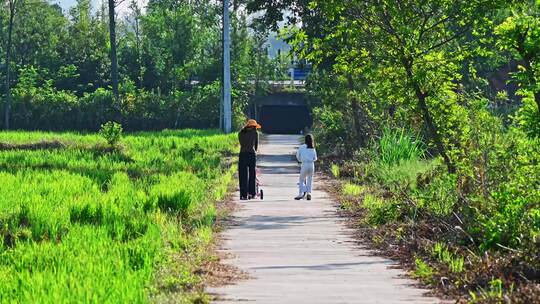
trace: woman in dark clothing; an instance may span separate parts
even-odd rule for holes
[[[258,143],[259,137],[257,129],[262,127],[254,120],[251,118],[238,134],[241,149],[240,149],[238,169],[239,169],[240,200],[253,199],[256,195],[255,185],[256,181],[256,155],[258,148]]]

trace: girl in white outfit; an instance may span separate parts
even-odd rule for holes
[[[314,172],[314,162],[317,161],[317,155],[316,151],[314,147],[314,143],[313,136],[309,134],[305,136],[305,144],[300,146],[297,152],[296,157],[299,162],[301,162],[301,168],[299,182],[299,195],[294,199],[298,200],[302,199],[307,196],[307,200],[311,200],[312,184]]]

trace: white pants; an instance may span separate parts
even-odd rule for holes
[[[300,172],[299,185],[299,194],[303,196],[303,193],[311,193],[312,191],[312,184],[314,172],[314,163],[302,163]]]

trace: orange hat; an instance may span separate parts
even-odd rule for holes
[[[256,127],[258,129],[262,128],[260,127],[262,126],[258,124],[256,120],[252,119],[249,119],[245,126],[243,127],[245,128],[252,127]]]

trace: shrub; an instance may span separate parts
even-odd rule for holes
[[[314,124],[313,128],[315,137],[318,138],[318,142],[325,144],[320,147],[321,152],[341,153],[348,150],[347,144],[349,141],[349,148],[355,144],[351,140],[347,140],[350,135],[348,131],[346,117],[341,113],[329,107],[322,107],[313,109]]]
[[[113,95],[111,91],[103,88],[99,88],[93,92],[84,94],[79,100],[79,105],[78,112],[80,123],[77,129],[85,129],[95,131],[104,123],[112,119],[114,115],[111,105],[113,104]]]
[[[110,121],[101,126],[100,132],[99,132],[101,136],[105,139],[110,146],[116,146],[121,138],[123,130],[122,125],[118,123]]]
[[[13,104],[11,121],[14,128],[36,129],[47,130],[58,130],[64,128],[72,128],[79,123],[77,118],[76,111],[78,103],[77,97],[71,91],[64,91],[54,88],[51,81],[43,81],[40,77],[38,71],[31,67],[21,69],[21,79],[13,89]]]
[[[532,137],[540,137],[540,110],[534,100],[532,96],[526,96],[523,100],[523,106],[518,111],[515,118],[516,122],[522,130]]]
[[[419,188],[412,192],[412,197],[416,200],[418,205],[426,209],[432,214],[440,217],[444,217],[450,215],[454,208],[458,200],[457,183],[456,176],[454,175],[438,174],[433,177],[429,184],[419,186]]]
[[[369,194],[365,196],[361,206],[367,209],[367,222],[372,225],[382,225],[392,221],[399,217],[399,205],[395,202],[381,199],[373,195]]]

